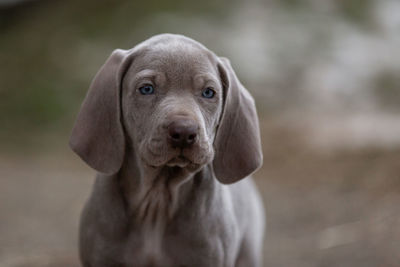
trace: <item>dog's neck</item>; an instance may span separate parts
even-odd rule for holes
[[[156,168],[143,164],[140,159],[133,153],[129,153],[125,158],[125,162],[118,174],[122,192],[125,200],[127,214],[130,219],[129,224],[138,230],[143,236],[143,253],[150,255],[160,255],[163,237],[168,224],[180,210],[180,207],[191,201],[196,194],[197,189],[201,187],[202,197],[210,199],[204,192],[205,187],[210,194],[213,194],[217,182],[209,174],[209,165],[203,168],[197,172],[193,173],[178,167],[170,167]]]
[[[161,167],[157,168],[144,164],[138,156],[133,152],[127,154],[123,165],[119,173],[119,178],[124,197],[126,202],[128,215],[132,216],[134,224],[139,227],[150,228],[163,228],[179,209],[180,204],[186,201],[199,184],[200,179],[202,186],[213,187],[216,182],[208,175],[204,175],[208,167],[204,167],[195,173],[189,171],[183,168],[175,167]]]

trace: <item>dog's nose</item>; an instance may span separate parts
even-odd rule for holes
[[[178,147],[182,148],[191,146],[192,145],[196,142],[198,133],[198,126],[196,122],[192,120],[188,119],[178,119],[180,120],[176,120],[169,124],[168,128],[169,140],[170,142],[173,147]]]

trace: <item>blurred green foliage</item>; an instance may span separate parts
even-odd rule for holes
[[[390,111],[398,111],[400,107],[399,108],[400,98],[400,77],[399,73],[395,73],[392,71],[385,71],[387,72],[382,72],[378,74],[375,78],[376,83],[374,86],[374,94],[379,103],[385,110]]]
[[[338,14],[340,14],[345,18],[357,23],[367,23],[370,14],[370,10],[372,6],[372,0],[335,0],[329,1],[325,0],[321,0],[321,5],[333,5],[339,10]],[[315,6],[315,1],[303,0],[281,0],[282,3],[288,7],[296,9],[297,8],[308,9],[308,10],[312,9],[313,3]],[[333,4],[328,2],[333,2]]]
[[[368,22],[368,20],[372,3],[372,0],[337,0],[340,10],[344,15],[346,17],[351,20],[353,20],[357,22],[364,22],[364,23]]]

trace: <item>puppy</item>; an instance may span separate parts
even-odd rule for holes
[[[115,50],[94,78],[75,123],[70,140],[71,147],[86,163],[98,172],[92,193],[82,213],[80,229],[80,255],[83,266],[98,267],[126,266],[133,267],[161,267],[170,266],[205,267],[260,266],[264,226],[264,214],[261,200],[250,175],[262,165],[262,156],[258,120],[253,99],[237,78],[228,60],[219,57],[199,43],[181,35],[163,34],[152,37],[129,50]]]

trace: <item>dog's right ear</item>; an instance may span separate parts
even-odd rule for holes
[[[73,151],[79,155],[88,165],[100,172],[110,175],[118,172],[122,164],[124,156],[125,142],[123,128],[121,122],[120,95],[123,77],[129,66],[131,61],[130,57],[131,51],[117,49],[110,56],[94,78],[75,122],[70,139],[70,145]]]

